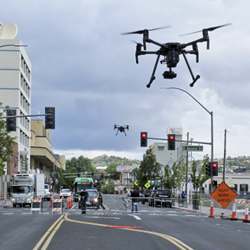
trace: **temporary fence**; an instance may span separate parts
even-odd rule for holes
[[[31,203],[31,211],[34,212],[41,212],[42,208],[42,198],[40,197],[33,197]]]
[[[55,197],[57,198],[52,197],[51,200],[52,215],[53,214],[62,214],[63,212],[63,200],[64,199],[60,198]]]

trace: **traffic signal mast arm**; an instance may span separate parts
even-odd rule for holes
[[[33,117],[39,117],[46,116],[46,114],[37,114],[35,115],[22,115],[10,116],[6,116],[0,117],[4,119],[11,118],[18,118]]]
[[[192,140],[193,141],[189,140],[191,141],[183,140],[175,139],[175,142],[180,142],[187,143],[198,144],[211,145],[211,142],[194,141]],[[164,138],[148,137],[147,138],[147,139],[154,140],[168,141],[168,139]]]

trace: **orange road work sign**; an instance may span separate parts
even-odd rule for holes
[[[212,192],[211,197],[214,200],[218,203],[219,203],[222,208],[226,208],[230,205],[232,201],[234,201],[237,196],[237,193],[233,190],[224,182],[222,182],[222,183],[218,185],[216,189]]]

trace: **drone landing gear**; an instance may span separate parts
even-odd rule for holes
[[[200,77],[200,75],[196,75],[196,77],[194,77],[194,75],[192,71],[188,61],[186,57],[185,53],[182,53],[183,56],[188,68],[191,75],[193,81],[190,83],[190,87],[193,87],[196,82]]]
[[[158,54],[156,60],[153,70],[149,83],[145,86],[148,88],[150,88],[151,85],[155,79],[155,73],[159,62],[160,54]]]

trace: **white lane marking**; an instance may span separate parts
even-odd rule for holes
[[[131,216],[135,218],[137,220],[143,220],[138,216],[133,214],[129,214],[129,216]]]
[[[5,213],[2,214],[4,215],[13,215],[15,213],[7,212]]]

